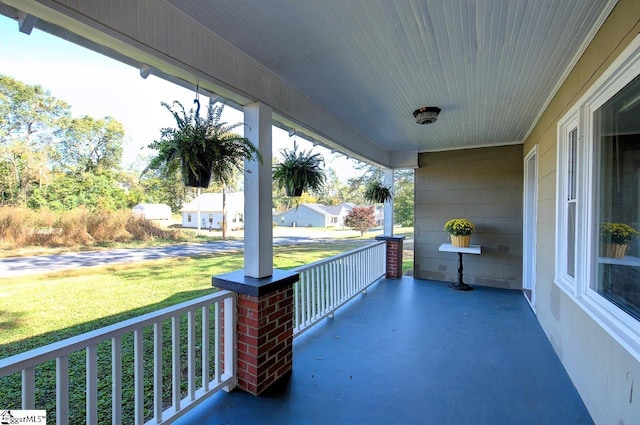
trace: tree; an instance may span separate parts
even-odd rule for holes
[[[78,174],[64,173],[59,173],[49,185],[36,189],[30,198],[28,204],[29,208],[39,208],[46,207],[52,210],[70,210],[82,206],[92,209],[117,210],[131,207],[130,200],[125,190],[117,184],[112,175],[87,173]]]
[[[413,170],[400,170],[395,172],[394,199],[394,222],[406,227],[413,226],[414,218],[414,174]]]
[[[362,237],[366,231],[375,226],[375,222],[374,209],[372,205],[368,207],[355,207],[349,212],[345,218],[345,225],[348,227],[358,231],[361,233]]]
[[[32,186],[36,184],[41,185],[48,179],[48,161],[52,145],[64,119],[70,117],[70,106],[52,96],[39,85],[28,85],[5,75],[0,75],[0,186],[2,190],[0,202],[7,205],[24,205]]]
[[[89,116],[84,116],[79,118],[67,119],[61,132],[59,142],[56,146],[56,158],[57,168],[61,171],[77,174],[86,173],[97,173],[119,169],[119,165],[122,158],[124,134],[124,129],[121,123],[111,117],[107,117],[97,120]]]
[[[318,193],[318,202],[325,205],[337,205],[350,200],[349,196],[350,192],[347,186],[339,180],[336,170],[332,168],[325,169],[326,178],[325,183],[321,190]]]

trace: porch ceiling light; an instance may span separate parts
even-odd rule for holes
[[[414,118],[416,119],[416,123],[421,124],[428,124],[433,123],[437,120],[438,116],[441,111],[441,109],[437,107],[423,107],[416,109],[413,113]]]

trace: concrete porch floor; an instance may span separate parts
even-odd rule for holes
[[[176,423],[182,424],[454,424],[532,424],[594,424],[589,414],[521,292],[478,287],[472,292],[456,292],[447,287],[446,283],[404,277],[398,280],[382,280],[338,312],[334,319],[327,319],[294,341],[293,373],[268,395],[256,397],[240,391],[216,394]]]

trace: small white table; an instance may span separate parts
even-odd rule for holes
[[[450,283],[449,286],[456,290],[461,291],[469,291],[473,289],[472,287],[468,285],[463,282],[463,254],[472,254],[481,255],[481,245],[471,245],[468,247],[455,247],[450,243],[444,243],[439,246],[439,251],[444,252],[453,252],[458,253],[459,260],[458,263],[458,283]]]

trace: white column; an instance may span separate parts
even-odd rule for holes
[[[384,203],[384,236],[393,236],[393,214],[394,202],[392,198],[390,201]],[[384,169],[384,185],[390,188],[391,191],[394,192],[394,169]]]
[[[255,103],[244,106],[244,117],[245,127],[244,134],[260,152],[263,158],[262,165],[257,161],[251,161],[245,162],[244,190],[244,270],[245,276],[256,278],[268,277],[273,274],[272,180],[272,112],[271,108],[261,103]]]

